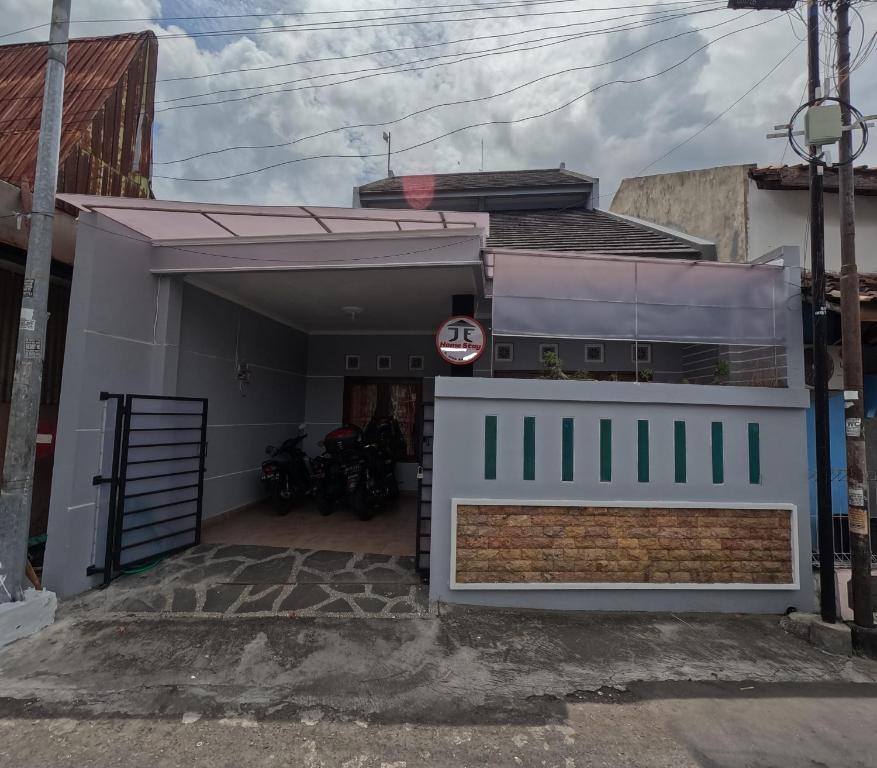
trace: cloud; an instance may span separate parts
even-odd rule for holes
[[[606,81],[637,79],[668,68],[705,43],[729,31],[765,21],[764,25],[721,39],[668,73],[643,82],[611,85],[547,117],[515,124],[477,127],[391,158],[395,173],[448,172],[479,169],[483,142],[485,169],[567,166],[601,178],[604,208],[622,177],[634,174],[684,140],[742,95],[795,45],[804,28],[769,13],[737,13],[721,10],[613,34],[594,35],[527,51],[488,56],[442,67],[361,79],[351,83],[305,90],[291,90],[199,108],[176,108],[187,102],[157,103],[155,160],[170,160],[224,147],[280,144],[346,124],[377,123],[376,127],[333,133],[284,147],[223,152],[181,164],[155,166],[155,175],[200,178],[235,174],[312,155],[375,155],[367,158],[325,159],[285,164],[272,170],[223,181],[196,183],[155,178],[156,193],[163,198],[248,203],[349,205],[353,186],[386,174],[382,123],[431,105],[481,97],[560,70],[596,65],[656,42],[645,51],[612,64],[551,77],[510,95],[431,111],[389,127],[394,149],[403,149],[472,123],[512,120],[551,109]],[[349,77],[314,78],[323,74],[378,67],[454,52],[479,51],[513,42],[575,31],[570,28],[329,62],[283,66],[291,62],[510,33],[643,12],[647,8],[407,26],[374,26],[326,31],[276,31],[279,26],[329,18],[293,16],[211,20],[172,20],[162,23],[74,23],[73,35],[107,34],[144,28],[179,37],[160,40],[157,101],[219,89],[247,88],[309,77],[313,79],[277,87],[287,89]],[[648,171],[657,172],[744,162],[777,163],[783,152],[783,142],[764,138],[773,125],[786,119],[800,101],[804,84],[805,50],[803,44],[767,81],[716,124]],[[215,14],[216,3],[205,0],[77,0],[74,20]],[[47,21],[47,0],[0,0],[0,34]],[[877,109],[877,56],[855,74],[854,98],[868,112]],[[278,4],[240,1],[222,4],[222,13],[271,13]],[[580,4],[483,11],[474,15],[493,16],[587,7]],[[250,26],[270,33],[204,37],[200,32]],[[302,0],[296,11],[323,11],[326,7],[311,0]],[[201,97],[201,101],[243,97],[253,90]],[[44,28],[2,42],[46,38]],[[251,69],[215,77],[168,81],[237,69]],[[581,32],[624,22],[574,28]],[[351,19],[367,16],[361,12],[333,17]],[[335,0],[335,8],[363,4]],[[871,147],[861,161],[877,158]]]

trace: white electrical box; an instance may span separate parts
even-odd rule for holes
[[[821,146],[838,142],[842,135],[841,105],[835,104],[827,104],[812,107],[807,110],[805,117],[805,144]]]

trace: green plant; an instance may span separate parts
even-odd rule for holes
[[[649,382],[653,380],[653,373],[652,369],[645,368],[647,369],[641,369],[638,373],[638,380],[641,382]]]
[[[726,380],[730,375],[730,365],[728,361],[724,359],[719,359],[716,364],[714,371],[714,378],[717,380]]]
[[[543,374],[544,378],[553,379],[566,379],[570,378],[564,372],[562,368],[562,364],[556,352],[548,351],[544,353],[542,360],[543,368]]]

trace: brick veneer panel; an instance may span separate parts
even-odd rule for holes
[[[791,512],[786,509],[702,509],[459,505],[457,511],[456,582],[461,583],[696,583],[789,584],[793,581],[791,538]]]

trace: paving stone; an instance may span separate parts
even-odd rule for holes
[[[280,553],[287,548],[258,545],[223,545],[215,550],[212,560],[223,558],[237,557],[256,561]]]
[[[411,585],[407,584],[388,584],[383,583],[371,585],[371,594],[386,598],[397,598],[408,597],[411,590]]]
[[[359,569],[364,569],[374,565],[378,565],[391,563],[396,557],[392,555],[388,555],[365,553],[357,558],[353,567]]]
[[[194,589],[186,587],[174,589],[170,610],[173,612],[194,612],[196,609],[196,593]]]
[[[219,584],[208,589],[206,595],[203,611],[210,613],[225,613],[243,593],[246,587],[242,585],[232,584]]]
[[[273,610],[273,604],[283,588],[282,584],[269,588],[256,598],[246,601],[234,612],[238,614],[265,612]]]
[[[313,552],[306,557],[302,565],[307,568],[318,571],[327,572],[332,572],[346,568],[347,564],[352,559],[352,554],[329,551],[322,551],[318,550]]]
[[[366,613],[379,613],[386,605],[386,601],[373,597],[354,597],[353,599],[356,605]]]
[[[353,613],[353,609],[347,601],[339,598],[321,607],[319,612],[332,613]]]
[[[354,582],[350,583],[334,583],[327,585],[337,592],[345,594],[365,594],[366,585],[363,583]]]
[[[293,572],[297,563],[296,555],[292,554],[287,556],[255,563],[244,568],[234,579],[234,583],[266,585],[284,584],[293,582]]]
[[[298,584],[281,603],[278,609],[279,611],[300,610],[312,607],[327,599],[329,594],[322,585],[314,584]]]
[[[407,601],[398,601],[391,604],[388,609],[388,613],[393,614],[408,614],[417,613],[419,609]]]
[[[227,580],[242,563],[238,561],[226,561],[222,562],[211,562],[206,565],[183,570],[172,581],[184,584],[198,584],[206,581],[221,582]]]
[[[118,612],[135,613],[154,613],[162,611],[164,607],[164,600],[163,596],[158,595],[145,599],[138,597],[127,597],[118,602],[113,605],[111,610]]]
[[[398,583],[412,583],[416,578],[416,574],[412,573],[402,573],[385,567],[378,566],[367,569],[363,573],[365,580],[371,583],[383,582]]]

